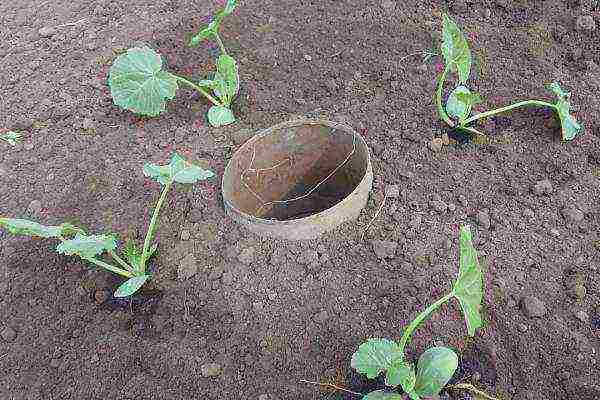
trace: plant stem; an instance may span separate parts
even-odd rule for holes
[[[205,90],[201,87],[185,78],[174,74],[171,75],[174,77],[179,81],[195,89],[205,96],[205,97],[215,105],[218,106],[224,106],[219,101],[212,96]]]
[[[436,102],[439,114],[442,120],[447,123],[450,127],[454,127],[455,123],[450,119],[443,107],[442,102],[442,94],[443,88],[447,75],[449,71],[449,67],[445,66],[443,72],[439,75],[437,88],[436,93]]]
[[[127,270],[133,272],[135,271],[135,268],[126,263],[126,262],[117,255],[114,251],[110,251],[109,253],[114,260]]]
[[[463,120],[462,126],[466,125],[477,120],[512,110],[519,107],[530,106],[534,106],[549,107],[555,109],[557,107],[553,104],[545,101],[537,100],[525,100],[503,107],[481,113],[472,116],[464,121]]]
[[[127,271],[104,262],[96,259],[94,258],[85,258],[85,260],[90,262],[107,270],[125,277],[130,278],[134,276],[131,272]]]
[[[168,182],[164,187],[160,197],[154,209],[148,229],[145,237],[140,264],[139,268],[141,273],[145,273],[146,260],[152,239],[155,228],[158,218],[160,210],[166,198],[168,192],[173,182]]]
[[[404,331],[403,335],[400,342],[400,347],[403,351],[412,335],[412,334],[421,323],[434,311],[442,305],[453,297],[453,293],[450,292],[435,302],[430,305],[415,318]]]
[[[227,54],[227,52],[223,43],[218,33],[215,32],[214,35],[213,35],[219,47],[222,54]]]

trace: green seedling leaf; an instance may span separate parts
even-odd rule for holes
[[[227,0],[227,2],[224,9],[223,8],[223,13],[227,16],[231,14],[235,9],[237,5],[238,1],[236,0]]]
[[[453,295],[458,299],[463,312],[469,335],[474,336],[475,330],[483,326],[483,321],[480,312],[483,295],[483,273],[478,260],[477,253],[473,245],[471,232],[469,226],[462,226],[460,230],[459,245],[459,275],[453,287]]]
[[[132,277],[120,285],[114,293],[114,297],[121,298],[130,296],[137,292],[150,277],[149,275],[142,275],[140,276]]]
[[[390,392],[382,390],[378,390],[369,393],[362,398],[362,400],[402,400],[402,396],[398,393]]]
[[[111,235],[86,235],[81,233],[77,233],[75,238],[62,242],[58,245],[56,249],[58,253],[68,255],[76,255],[84,259],[92,258],[106,251],[114,251],[117,245],[115,237]]]
[[[190,39],[189,46],[194,47],[198,45],[205,40],[209,39],[213,35],[217,34],[218,30],[219,30],[222,17],[220,18],[216,18],[211,21],[206,27],[202,29]]]
[[[403,353],[398,344],[393,341],[386,339],[370,339],[360,345],[358,349],[353,355],[351,361],[351,366],[356,370],[371,379],[377,377],[382,372],[387,371],[395,365],[403,360]]]
[[[210,124],[214,127],[218,127],[230,124],[236,121],[232,111],[229,108],[221,106],[212,106],[208,112],[208,120]]]
[[[166,110],[166,101],[174,98],[178,87],[176,78],[168,72],[163,70],[163,62],[160,55],[148,47],[136,47],[129,50],[117,58],[111,67],[108,81],[114,103],[120,107],[141,115],[156,116]]]
[[[39,223],[23,219],[0,218],[0,226],[12,234],[17,235],[46,238],[59,238],[63,233],[65,228],[60,226],[47,226],[39,224]]]
[[[467,102],[463,101],[464,97],[459,95],[470,95],[471,93],[469,89],[463,85],[459,85],[451,92],[446,103],[446,110],[448,115],[461,121],[467,118],[470,114],[471,110],[471,106]]]
[[[127,240],[127,241],[123,249],[123,254],[128,263],[136,269],[140,268],[142,256],[142,250],[138,249],[133,240]],[[155,253],[157,249],[157,243],[151,246],[146,257],[147,262]]]
[[[3,134],[0,135],[0,138],[8,143],[13,146],[15,146],[19,143],[20,143],[22,136],[19,132],[13,131],[8,131]]]
[[[209,170],[205,170],[197,166],[190,163],[178,154],[174,153],[170,162],[168,165],[161,166],[153,163],[147,163],[144,167],[144,174],[149,177],[164,185],[174,182],[186,184],[187,183],[193,183],[213,177],[214,173]]]
[[[468,46],[468,42],[456,23],[445,13],[443,16],[443,27],[442,36],[443,38],[440,49],[446,64],[452,72],[457,72],[460,84],[465,84],[469,78],[472,60],[470,50]]]
[[[385,381],[387,386],[395,387],[401,385],[402,389],[407,393],[411,393],[414,388],[416,380],[416,376],[414,367],[411,363],[400,361],[395,363],[387,370],[386,379]]]
[[[423,353],[419,359],[417,366],[417,374],[414,392],[419,396],[432,396],[437,395],[453,376],[458,366],[458,358],[455,352],[449,348],[441,347],[435,347],[429,349]]]
[[[229,106],[237,94],[239,89],[239,76],[236,62],[234,58],[226,54],[221,54],[217,61],[217,74],[223,83],[223,87],[218,89],[220,90],[219,97],[223,100],[224,105]]]
[[[570,92],[565,92],[557,82],[553,82],[548,87],[557,97],[558,99],[555,104],[561,124],[561,129],[562,139],[566,141],[571,140],[580,133],[582,132],[582,127],[570,112]]]

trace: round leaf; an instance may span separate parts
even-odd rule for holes
[[[417,366],[417,376],[415,386],[415,391],[418,396],[432,396],[437,395],[453,376],[458,366],[458,358],[455,352],[449,348],[441,347],[435,347],[429,349],[423,353],[419,359]]]
[[[229,108],[221,106],[212,106],[208,112],[208,120],[211,125],[215,127],[218,127],[230,124],[236,121],[232,111]]]
[[[458,94],[470,95],[471,93],[469,89],[463,85],[459,85],[451,92],[448,98],[446,105],[446,110],[448,115],[459,120],[463,120],[467,118],[471,111],[471,105],[461,100],[461,98]]]
[[[395,364],[402,361],[403,357],[403,353],[399,346],[393,341],[386,339],[370,339],[360,345],[358,349],[353,355],[351,361],[351,366],[360,373],[364,374],[371,379],[377,377],[379,373],[386,371],[391,368]]]
[[[480,314],[481,304],[483,297],[483,273],[478,260],[477,253],[473,245],[471,232],[469,226],[463,226],[460,228],[459,247],[459,274],[453,288],[453,295],[458,299],[464,315],[469,335],[474,336],[475,330],[483,325],[483,321]]]
[[[140,47],[130,49],[116,59],[111,67],[108,81],[114,103],[120,107],[142,115],[155,116],[166,110],[166,101],[174,98],[177,88],[177,80],[173,75],[163,69],[163,62],[159,54],[147,47]]]
[[[62,233],[64,229],[59,226],[47,226],[31,221],[23,219],[0,218],[0,226],[12,234],[36,237],[46,238],[59,237]]]
[[[75,238],[62,242],[56,248],[57,252],[67,255],[77,255],[84,259],[92,258],[99,254],[103,253],[105,251],[111,251],[115,250],[117,244],[115,238],[111,235],[86,235],[81,233],[77,233]]]
[[[114,293],[114,297],[126,297],[131,295],[138,291],[142,286],[150,277],[149,275],[142,275],[140,276],[132,277],[120,285]]]

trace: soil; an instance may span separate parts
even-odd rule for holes
[[[162,117],[142,119],[113,106],[105,79],[111,60],[128,47],[144,41],[162,53],[173,71],[197,75],[212,68],[208,48],[187,49],[185,40],[215,4],[188,0],[142,1],[20,0],[0,3],[0,62],[2,69],[0,127],[22,130],[25,140],[14,149],[0,143],[0,213],[53,223],[69,219],[97,232],[112,231],[140,239],[160,189],[142,176],[144,161],[165,162],[174,149],[218,172],[214,181],[191,188],[177,187],[170,195],[162,220],[155,281],[131,303],[114,301],[109,295],[119,280],[78,260],[53,253],[53,242],[0,235],[0,393],[1,399],[322,399],[339,397],[299,380],[331,380],[361,390],[349,366],[351,354],[366,337],[399,338],[403,326],[424,306],[444,294],[457,271],[457,226],[471,223],[477,247],[486,261],[485,329],[469,340],[456,304],[446,306],[419,330],[411,348],[415,356],[433,344],[451,345],[460,352],[462,377],[502,399],[600,399],[600,207],[600,50],[600,6],[597,1],[392,1],[245,1],[224,26],[223,39],[239,63],[243,90],[234,107],[239,122],[225,128],[209,128],[204,121],[207,102],[183,88]],[[348,122],[365,137],[373,153],[375,184],[371,200],[358,221],[344,225],[319,240],[295,243],[260,238],[243,231],[225,216],[218,196],[220,176],[233,151],[256,131],[299,115],[317,114]],[[482,127],[490,136],[488,143],[465,143],[436,149],[430,141],[448,131],[437,119],[433,100],[437,59],[423,63],[418,53],[432,46],[431,31],[439,31],[439,12],[447,7],[471,38],[475,58],[473,88],[486,99],[485,108],[524,98],[551,98],[543,86],[555,78],[570,92],[586,132],[570,143],[561,143],[556,120],[545,111],[528,110],[489,120]],[[381,202],[385,185],[400,184],[399,198],[389,200],[363,241],[360,236]],[[370,241],[392,241],[398,248],[388,259],[378,260]],[[576,26],[579,16],[592,16],[596,30]]]

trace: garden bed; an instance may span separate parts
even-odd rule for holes
[[[189,1],[37,1],[3,2],[0,55],[4,79],[0,91],[0,127],[23,132],[23,142],[14,148],[0,141],[0,215],[24,217],[47,223],[70,221],[95,231],[112,231],[141,240],[150,217],[147,205],[158,201],[156,186],[141,173],[146,160],[165,165],[174,150],[216,173],[216,178],[171,192],[162,211],[155,279],[130,303],[110,297],[120,280],[73,258],[55,254],[50,241],[0,236],[0,397],[10,399],[189,399],[323,399],[337,396],[300,380],[332,382],[359,392],[369,389],[349,368],[352,354],[367,337],[400,338],[403,328],[418,312],[448,290],[456,273],[459,225],[470,223],[476,247],[485,260],[485,327],[470,340],[457,308],[446,306],[419,330],[412,347],[416,356],[435,344],[456,348],[460,357],[458,374],[500,399],[600,399],[600,100],[600,28],[591,29],[588,16],[600,26],[600,5],[593,1],[396,2],[339,1],[244,1],[223,27],[222,38],[238,62],[242,92],[232,106],[237,123],[214,129],[203,119],[209,102],[184,88],[160,118],[140,118],[113,105],[106,81],[111,62],[127,48],[142,42],[161,52],[172,71],[192,76],[214,68],[209,47],[187,48],[184,43],[216,5]],[[374,188],[367,207],[358,219],[314,240],[293,243],[249,235],[225,215],[219,194],[221,174],[234,151],[259,130],[299,116],[324,117],[349,124],[363,136],[372,152]],[[440,32],[441,12],[448,8],[470,40],[474,57],[473,85],[488,108],[527,98],[552,99],[543,86],[556,80],[570,93],[584,132],[571,142],[561,142],[559,125],[550,111],[531,109],[489,119],[481,126],[489,140],[438,147],[433,139],[449,131],[438,120],[434,102],[438,57],[422,63],[422,52],[432,48],[432,32]],[[363,232],[375,214],[389,185],[399,186],[363,237]]]

